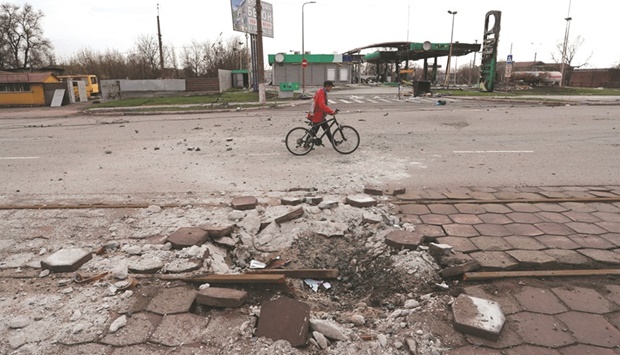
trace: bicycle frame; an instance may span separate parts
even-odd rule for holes
[[[326,120],[318,123],[307,122],[307,123],[310,127],[310,132],[313,134],[314,138],[322,139],[326,134],[327,131],[323,130],[322,134],[319,137],[316,133],[312,130],[316,127],[320,127],[323,123],[328,122],[329,124],[329,130],[333,135],[334,131],[332,129],[333,126],[340,127],[339,123],[337,121],[335,116],[332,116],[332,118]],[[317,132],[318,134],[318,130],[317,128]]]

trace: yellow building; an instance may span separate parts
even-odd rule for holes
[[[0,106],[30,106],[35,105],[37,106],[50,105],[53,97],[54,91],[59,88],[64,88],[64,86],[56,76],[51,72],[19,73],[0,71]]]

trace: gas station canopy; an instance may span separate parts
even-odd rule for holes
[[[370,48],[377,48],[384,49],[367,54],[363,57],[363,61],[372,63],[385,62],[396,62],[410,60],[416,60],[441,57],[442,56],[448,56],[450,52],[450,43],[432,43],[427,41],[422,43],[416,42],[387,42],[374,44],[353,49],[342,54],[347,55],[358,55],[362,50]],[[482,45],[478,44],[468,44],[456,42],[452,44],[452,56],[460,56],[479,51]]]

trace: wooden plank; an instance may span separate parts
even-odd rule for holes
[[[587,276],[614,275],[620,275],[620,269],[593,269],[591,270],[546,270],[524,271],[509,271],[487,272],[471,272],[463,274],[463,280],[468,281],[495,279],[502,278],[525,277],[564,277]]]
[[[261,269],[251,271],[250,274],[282,274],[287,277],[294,278],[301,278],[324,279],[336,279],[339,275],[339,271],[336,269]]]
[[[285,283],[285,275],[281,274],[222,274],[192,277],[181,277],[173,275],[161,275],[157,278],[164,280],[175,280],[198,283]]]

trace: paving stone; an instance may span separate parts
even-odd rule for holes
[[[478,249],[468,238],[454,237],[441,237],[436,240],[439,243],[445,244],[452,245],[454,250],[459,252],[468,253],[474,251],[478,251]]]
[[[506,252],[518,262],[521,269],[525,268],[527,269],[531,268],[536,269],[547,269],[557,261],[554,258],[547,254],[542,251],[532,250],[511,250]]]
[[[609,232],[614,233],[620,233],[620,222],[612,222],[602,221],[604,222],[599,222],[595,224]]]
[[[579,249],[578,252],[598,262],[615,265],[620,265],[620,253],[608,250],[592,249]]]
[[[506,205],[511,209],[516,212],[531,213],[539,212],[541,211],[536,205],[528,203],[510,203]]]
[[[146,243],[151,244],[158,245],[162,245],[166,243],[167,241],[167,237],[166,235],[158,234],[157,235],[153,235],[146,238],[145,241]]]
[[[26,252],[24,253],[13,253],[4,258],[0,262],[0,269],[21,268],[28,267],[29,263],[35,256],[35,254],[31,252]],[[42,266],[40,261],[38,267]]]
[[[464,274],[464,273],[474,271],[479,269],[480,265],[477,261],[472,259],[472,260],[466,262],[461,264],[456,265],[448,266],[441,270],[441,277],[447,278],[456,276]]]
[[[519,292],[514,293],[514,297],[519,303],[525,311],[536,313],[551,314],[549,315],[562,313],[568,311],[568,310],[557,296],[549,289],[525,286]]]
[[[570,333],[562,330],[562,325],[558,323],[557,319],[550,315],[527,312],[520,312],[512,316],[517,324],[519,334],[523,341],[530,344],[548,347],[555,348],[575,343],[575,338],[572,337]]]
[[[591,213],[582,212],[574,211],[567,211],[569,212],[565,212],[562,214],[571,220],[571,221],[576,222],[591,223],[600,222],[601,220],[597,217]]]
[[[280,224],[296,219],[304,215],[304,210],[302,206],[295,208],[294,208],[288,211],[282,215],[273,219],[276,223]]]
[[[585,235],[571,235],[567,237],[584,248],[599,249],[611,249],[615,248],[615,244],[613,244],[604,238],[598,236],[592,235]]]
[[[563,224],[559,223],[548,222],[538,223],[533,225],[545,234],[550,235],[562,235],[566,236],[569,235],[574,234],[574,231]]]
[[[432,214],[428,214],[426,215],[421,215],[420,218],[425,224],[432,225],[440,225],[449,224],[453,223],[451,219],[446,215]]]
[[[596,212],[596,209],[588,204],[579,202],[564,202],[559,204],[570,211],[586,212],[589,213]]]
[[[549,347],[543,347],[526,344],[522,344],[524,345],[519,345],[509,349],[506,349],[502,355],[526,355],[524,354],[533,355],[563,355],[563,353],[557,350],[548,348]]]
[[[171,347],[192,343],[201,342],[206,335],[209,318],[189,313],[183,313],[179,314],[164,315],[161,321],[151,336],[149,341]]]
[[[556,316],[558,319],[566,325],[578,342],[586,344],[609,348],[617,347],[620,342],[620,331],[607,321],[603,316],[599,315],[580,312],[568,312]]]
[[[82,265],[91,259],[92,259],[92,253],[80,248],[74,248],[70,249],[61,249],[41,261],[41,269],[47,269],[53,272],[71,272],[77,270]]]
[[[256,197],[252,196],[243,196],[239,197],[236,197],[232,199],[231,203],[231,207],[236,210],[246,210],[255,209],[258,203],[258,201]]]
[[[604,314],[616,310],[616,307],[599,293],[595,290],[589,288],[575,287],[571,286],[569,289],[565,288],[553,288],[552,290],[571,310],[591,313]]]
[[[382,196],[383,194],[383,190],[381,187],[373,186],[365,186],[363,191],[365,194],[377,196]]]
[[[338,201],[332,200],[325,200],[318,204],[319,209],[323,210],[326,209],[333,209],[337,207],[338,207],[339,203]],[[303,208],[301,208],[302,214],[303,212]]]
[[[127,325],[121,328],[114,333],[110,333],[101,339],[101,343],[116,346],[125,346],[139,344],[147,341],[153,331],[161,319],[161,316],[155,314],[143,312],[145,313],[140,313],[134,314],[127,319]]]
[[[183,313],[189,311],[196,297],[196,290],[185,287],[176,287],[172,288],[166,288],[160,289],[158,293],[153,298],[145,309],[151,312],[164,315],[168,314]]]
[[[417,215],[430,214],[430,211],[426,205],[418,204],[406,204],[400,206],[400,212],[404,214],[412,214]]]
[[[453,224],[445,225],[443,227],[446,232],[448,236],[465,237],[472,237],[480,235],[478,232],[472,225]]]
[[[394,196],[403,195],[406,193],[406,188],[402,187],[389,187],[384,191],[386,195]]]
[[[417,232],[411,232],[399,230],[389,231],[385,237],[385,243],[390,246],[396,249],[404,249],[415,250],[418,246],[424,242],[424,236]]]
[[[514,224],[510,224],[503,226],[515,235],[520,236],[538,236],[543,234],[544,233],[531,224],[524,224],[516,223]]]
[[[495,213],[485,213],[477,215],[479,219],[485,223],[490,224],[499,224],[497,225],[510,224],[514,222],[503,214]]]
[[[162,267],[162,272],[167,273],[185,273],[197,270],[202,266],[202,261],[198,260],[176,259],[169,263],[165,264],[163,268]]]
[[[448,199],[453,200],[468,200],[471,198],[468,193],[460,192],[445,192],[444,194]]]
[[[294,205],[292,206],[298,205],[304,202],[304,199],[300,197],[282,197],[281,200],[281,204],[284,205]]]
[[[501,251],[481,251],[479,252],[470,253],[469,255],[479,263],[482,269],[490,271],[497,270],[512,270],[518,268],[518,263],[516,260],[506,253]]]
[[[506,216],[518,224],[531,224],[544,222],[541,219],[534,214],[530,213],[514,212],[510,213],[507,213]]]
[[[444,230],[440,227],[442,226],[426,225],[417,225],[416,227],[416,231],[422,235],[424,236],[426,241],[435,241],[440,237],[444,237],[446,236]]]
[[[463,292],[468,295],[489,300],[496,302],[502,306],[502,311],[506,314],[514,314],[523,311],[523,307],[519,304],[510,291],[514,286],[514,283],[511,283],[511,280],[501,280],[493,283],[493,285],[485,284],[467,286],[463,288]]]
[[[168,354],[169,348],[160,345],[148,344],[138,344],[140,345],[135,345],[124,347],[119,348],[115,348],[111,355],[161,355]]]
[[[430,211],[434,214],[445,215],[458,214],[459,212],[453,205],[447,204],[429,204],[428,207]]]
[[[595,216],[598,218],[602,221],[611,222],[615,222],[620,223],[620,211],[616,211],[618,212],[595,212],[591,214]]]
[[[474,354],[479,355],[503,355],[504,352],[494,349],[483,348],[476,345],[468,345],[449,350],[444,354],[449,355],[470,355]],[[412,352],[413,355],[418,353]]]
[[[308,336],[310,313],[310,305],[286,297],[282,297],[275,300],[265,301],[261,304],[261,311],[256,332],[257,337],[264,336],[273,340],[286,340],[293,346],[302,346],[306,344],[308,340]]]
[[[129,272],[141,274],[153,274],[158,272],[165,264],[157,257],[144,255],[139,257],[130,258],[127,266]]]
[[[473,226],[480,234],[480,235],[492,237],[500,237],[512,235],[513,233],[507,229],[503,225],[491,224],[481,224]]]
[[[452,306],[454,321],[454,326],[456,330],[479,337],[491,340],[497,340],[506,320],[499,304],[493,301],[463,294],[457,297]]]
[[[540,223],[556,223],[561,224],[571,222],[571,220],[567,217],[560,213],[554,212],[540,212],[535,215],[544,221]]]
[[[511,245],[506,242],[501,238],[497,237],[476,237],[468,239],[475,244],[477,248],[483,251],[503,251],[512,249]]]
[[[377,200],[375,199],[370,196],[362,194],[348,196],[346,196],[346,203],[352,206],[360,208],[371,207],[377,205]]]
[[[576,232],[577,233],[586,234],[590,234],[594,235],[607,233],[608,231],[600,227],[595,224],[578,222],[571,222],[566,224],[566,226],[570,228]]]
[[[568,250],[577,249],[581,248],[581,246],[565,236],[543,235],[545,236],[538,236],[534,238],[549,248],[554,249],[561,249]]]
[[[545,253],[555,259],[558,266],[561,266],[577,268],[582,268],[588,265],[591,261],[590,259],[581,254],[574,250],[554,249],[548,249],[543,251]]]
[[[479,205],[488,213],[492,213],[503,214],[514,212],[512,210],[504,205],[500,204],[483,204]]]
[[[615,302],[616,305],[620,306],[620,285],[607,285],[606,288],[608,292],[606,295],[606,298],[613,302]]]
[[[208,232],[200,228],[192,227],[181,227],[173,233],[168,237],[168,241],[171,243],[173,248],[177,249],[181,249],[195,245],[199,246],[205,243],[208,239]]]
[[[362,218],[362,223],[365,224],[378,224],[382,222],[383,222],[383,218],[381,215],[364,211]]]
[[[223,350],[228,346],[231,338],[239,339],[244,333],[243,328],[245,327],[245,332],[250,332],[253,330],[255,317],[243,313],[238,310],[228,309],[224,310],[214,310],[210,311],[210,319],[205,336],[203,338],[202,342],[212,349],[219,350],[216,354],[221,354]],[[200,352],[195,352],[189,354],[203,354]]]
[[[608,241],[613,244],[617,247],[620,247],[620,234],[616,233],[610,233],[606,234],[600,235],[600,237]]]
[[[399,217],[400,218],[402,223],[408,223],[418,226],[415,228],[425,226],[427,225],[422,224],[422,222],[418,215],[404,215],[400,214]]]
[[[84,344],[72,345],[70,346],[61,344],[57,344],[51,345],[48,349],[48,354],[76,355],[104,354],[111,354],[113,350],[112,347],[100,344],[92,343],[86,343]]]
[[[485,208],[477,204],[470,204],[458,203],[453,206],[461,213],[468,214],[476,214],[474,215],[482,214],[486,212]]]
[[[523,250],[540,250],[547,249],[547,247],[536,239],[532,237],[518,236],[510,236],[503,238],[506,242],[512,246],[512,249]]]
[[[428,244],[429,249],[429,253],[434,257],[439,259],[443,257],[448,256],[453,253],[453,248],[451,245],[432,242]]]
[[[464,224],[475,225],[484,223],[483,221],[474,214],[454,214],[449,216],[453,221],[455,223],[460,224]]]
[[[218,225],[204,224],[198,227],[207,232],[208,236],[214,238],[219,238],[231,235],[234,230],[235,226],[231,224],[225,225]]]
[[[617,355],[618,353],[611,349],[594,346],[583,344],[577,344],[566,347],[562,348],[562,355],[582,355],[586,354],[599,355]]]
[[[541,211],[546,212],[564,212],[569,211],[569,209],[558,204],[554,203],[537,203],[536,205]],[[567,198],[566,194],[565,196],[560,198]],[[540,216],[540,212],[536,214]]]
[[[474,199],[477,200],[485,200],[490,201],[497,200],[497,199],[492,193],[477,191],[473,191],[468,194]]]
[[[305,196],[303,201],[310,205],[317,205],[323,201],[323,197],[319,196]]]
[[[228,288],[212,287],[208,287],[198,292],[195,299],[197,303],[209,306],[216,307],[234,308],[239,307],[244,304],[249,294],[245,291]]]

